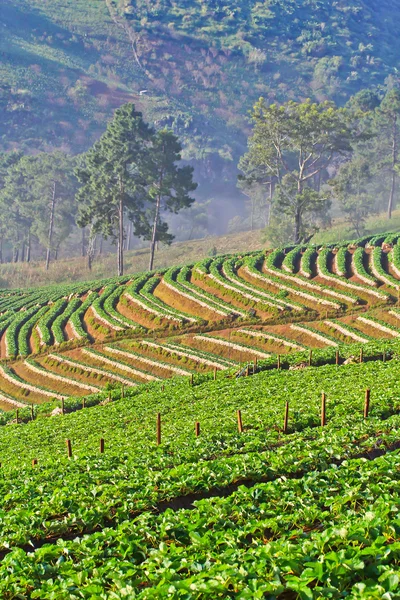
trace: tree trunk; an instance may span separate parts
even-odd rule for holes
[[[51,203],[50,218],[49,227],[48,240],[48,244],[46,258],[46,270],[48,270],[50,261],[51,248],[53,236],[54,224],[54,219],[56,199],[56,184],[54,181],[53,186],[53,190]]]
[[[301,218],[300,212],[298,209],[295,214],[295,221],[294,238],[294,242],[295,244],[299,244],[300,240]]]
[[[122,276],[124,267],[123,262],[123,255],[124,233],[124,221],[123,208],[124,210],[123,201],[123,195],[121,192],[120,197],[118,212],[119,222],[118,246],[118,276]]]
[[[3,264],[3,238],[1,238],[0,241],[0,264]]]
[[[58,260],[58,256],[59,248],[58,245],[55,250],[54,259],[56,261]]]
[[[85,235],[85,228],[82,228],[81,248],[81,256],[84,257],[85,257],[86,252],[85,251],[86,242]]]
[[[131,239],[132,235],[132,223],[130,220],[128,226],[127,230],[127,234],[125,244],[125,250],[128,251],[130,250]]]
[[[26,262],[29,263],[30,263],[31,257],[31,232],[29,228],[28,235],[26,251]]]
[[[26,245],[24,240],[23,239],[21,251],[21,256],[20,258],[21,262],[24,262],[25,255],[25,251]]]
[[[395,188],[396,180],[396,176],[395,167],[397,160],[397,141],[396,137],[397,119],[397,115],[395,115],[393,119],[392,142],[392,169],[391,186],[388,205],[387,214],[387,218],[391,220],[393,207]]]
[[[152,234],[150,253],[149,270],[151,271],[153,270],[154,258],[156,243],[158,223],[160,211],[161,201],[161,195],[159,194],[157,198],[156,208]]]
[[[254,229],[254,221],[255,205],[255,201],[254,197],[251,197],[251,218],[250,216],[251,221],[250,226],[251,224],[251,231],[255,230]]]
[[[100,240],[99,247],[99,251],[98,255],[100,256],[102,255],[103,247],[103,238],[101,235]]]

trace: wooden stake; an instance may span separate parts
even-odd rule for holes
[[[216,381],[217,377],[217,369],[215,366],[214,371],[214,381]]]
[[[339,350],[336,350],[335,363],[337,365],[339,365]]]
[[[246,370],[246,377],[250,376],[249,375],[249,365],[247,365]]]
[[[72,456],[72,447],[71,440],[69,439],[67,439],[66,442],[68,458],[71,458]]]
[[[124,384],[122,384],[121,389],[121,397],[123,400],[124,396]]]
[[[254,364],[255,371],[257,369],[258,365],[258,361],[257,357],[255,357]]]
[[[65,413],[65,406],[64,397],[61,401],[62,405],[62,415],[66,414]]]
[[[37,464],[38,462],[36,458],[32,460],[32,466],[38,465]]]
[[[280,354],[278,354],[277,361],[277,369],[280,370],[281,366],[281,358]]]
[[[19,409],[16,409],[16,422],[18,425],[19,421]]]
[[[237,413],[238,428],[238,432],[241,433],[243,432],[243,425],[242,421],[241,410],[238,410]]]
[[[162,384],[161,389],[161,390],[163,393],[165,388],[164,384]]]
[[[85,397],[83,397],[82,402],[82,407],[84,410],[85,406]]]
[[[363,348],[360,348],[360,355],[359,362],[362,363],[363,361]]]
[[[34,420],[34,405],[32,402],[31,407],[31,419]]]
[[[193,372],[190,377],[190,385],[193,386],[194,381],[194,377]]]
[[[325,426],[326,424],[326,397],[325,393],[322,393],[321,404],[321,426]]]
[[[365,392],[364,414],[364,419],[368,418],[369,411],[370,405],[370,389],[367,388]]]
[[[283,433],[287,433],[288,427],[289,408],[289,402],[286,402],[285,411],[284,422]]]
[[[157,441],[157,445],[160,445],[161,443],[161,414],[159,413],[157,413],[156,430]]]
[[[196,437],[199,437],[200,435],[200,424],[201,423],[197,422],[195,424],[195,433]]]
[[[104,454],[105,444],[104,445],[104,440],[102,437],[100,440],[100,453],[103,454]]]
[[[383,362],[386,362],[386,352],[384,351],[383,350],[383,354],[382,358]]]
[[[309,357],[309,366],[312,366],[312,350],[310,350]]]

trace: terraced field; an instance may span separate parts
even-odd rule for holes
[[[284,357],[294,354],[304,356],[326,348],[331,350],[340,363],[352,344],[354,356],[366,344],[383,339],[392,340],[400,336],[400,234],[385,234],[331,247],[301,246],[240,255],[209,258],[193,265],[98,282],[90,288],[83,284],[26,290],[11,290],[0,293],[0,408],[7,410],[22,409],[25,405],[47,403],[53,399],[60,403],[71,397],[89,398],[103,389],[127,387],[178,376],[192,378],[208,372],[240,370],[251,364],[281,363]]]

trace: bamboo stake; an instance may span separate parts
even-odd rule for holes
[[[61,401],[62,407],[61,405],[62,415],[66,414],[65,413],[65,404],[64,397]]]
[[[83,397],[82,402],[82,408],[84,409],[86,404],[85,399],[85,397]]]
[[[383,354],[382,358],[383,362],[386,362],[386,352],[384,351],[383,350]]]
[[[16,409],[16,422],[18,425],[19,421],[19,409]]]
[[[104,440],[102,437],[100,440],[100,453],[103,454],[104,454],[105,445]]]
[[[281,366],[281,358],[280,354],[278,354],[277,361],[277,369],[280,370]]]
[[[34,420],[34,405],[32,402],[31,407],[31,420]]]
[[[214,381],[216,381],[217,377],[217,369],[215,366],[214,371]]]
[[[121,398],[123,399],[125,394],[124,393],[125,389],[124,391],[124,384],[122,384],[121,387]]]
[[[71,440],[69,439],[67,439],[66,442],[68,458],[71,458],[72,456],[72,447]]]
[[[325,426],[326,424],[326,397],[325,393],[322,393],[321,402],[321,426]]]
[[[243,432],[243,425],[242,421],[241,410],[238,410],[237,413],[238,428],[238,432],[241,433]]]
[[[196,437],[199,437],[200,435],[200,424],[201,423],[197,422],[195,424],[195,433]]]
[[[38,462],[36,458],[32,460],[32,466],[38,465],[37,464]]]
[[[160,445],[161,443],[161,414],[159,413],[157,413],[156,429],[157,445]]]
[[[364,419],[368,418],[369,411],[370,405],[370,389],[367,388],[365,392],[364,414]]]
[[[336,350],[335,360],[335,364],[338,365],[339,365],[339,350]]]
[[[289,407],[289,402],[286,402],[285,409],[284,423],[283,432],[286,433],[287,433],[288,427]]]
[[[190,377],[190,385],[193,386],[194,381],[194,377],[193,372]]]
[[[363,348],[360,348],[360,355],[359,362],[362,363],[363,361]]]
[[[309,357],[309,366],[312,366],[312,350],[310,350]]]

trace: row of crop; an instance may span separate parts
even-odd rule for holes
[[[25,380],[19,377],[12,369],[5,365],[0,365],[0,375],[7,381],[15,386],[20,388],[25,391],[28,391],[49,397],[61,400],[66,398],[66,396],[59,394],[40,385],[34,385],[30,384]]]
[[[311,246],[311,247],[306,248],[302,256],[300,266],[300,275],[308,279],[310,279],[313,275],[313,265],[315,264],[315,260],[317,255],[315,247]]]
[[[52,345],[53,341],[52,327],[53,323],[58,316],[62,314],[68,305],[68,301],[62,298],[51,305],[49,309],[39,320],[37,326],[37,330],[40,338],[40,342],[42,346],[48,346]]]
[[[102,324],[108,329],[115,331],[122,331],[126,328],[121,323],[112,316],[105,311],[104,305],[108,298],[114,294],[115,292],[119,293],[119,286],[116,284],[111,284],[104,288],[103,292],[93,301],[91,308],[93,314],[96,320]]]
[[[208,295],[201,293],[199,288],[188,284],[187,278],[189,277],[190,269],[188,268],[173,267],[165,273],[163,279],[164,285],[172,291],[195,303],[213,313],[222,317],[227,317],[231,312],[229,306],[225,307],[218,305],[214,298],[210,294]],[[180,276],[180,275],[183,270],[184,274]],[[209,295],[214,300],[210,300]]]
[[[194,356],[199,361],[205,364],[210,363],[214,363],[214,366],[222,368],[228,368],[234,366],[236,362],[228,358],[217,355],[210,352],[189,346],[172,342],[169,342],[164,345],[170,349],[184,353],[189,357],[189,354]]]
[[[64,332],[64,328],[69,320],[73,313],[78,310],[82,303],[79,298],[72,298],[68,303],[65,309],[62,313],[57,316],[53,323],[52,328],[52,332],[54,337],[54,341],[55,345],[61,344],[65,341]]]
[[[233,362],[226,360],[207,352],[191,347],[187,347],[172,343],[165,343],[161,344],[156,342],[143,340],[143,344],[148,347],[164,356],[171,356],[180,357],[187,361],[187,360],[192,361],[197,364],[219,369],[225,369],[233,365]]]
[[[295,246],[294,248],[286,252],[285,256],[282,263],[282,270],[286,271],[286,272],[294,274],[296,270],[296,266],[301,256],[303,249],[301,246]]]
[[[396,243],[393,248],[392,253],[388,256],[391,258],[392,264],[392,268],[396,276],[400,279],[400,243]]]
[[[14,357],[18,355],[18,340],[19,332],[22,327],[24,323],[31,319],[32,316],[36,316],[38,312],[38,308],[31,308],[31,309],[17,313],[10,323],[6,330],[5,335],[5,340],[6,356],[9,358]]]
[[[17,342],[17,348],[16,353],[22,356],[28,356],[31,352],[30,341],[30,337],[32,330],[35,325],[49,310],[48,304],[37,310],[36,310],[30,318],[24,322],[18,333]]]
[[[304,345],[294,341],[284,336],[276,334],[268,333],[263,330],[253,329],[248,328],[244,329],[240,329],[236,331],[233,331],[233,335],[240,335],[251,339],[254,338],[259,338],[267,342],[271,341],[288,347],[294,350],[300,350],[304,349]]]
[[[266,274],[262,272],[262,266],[264,258],[263,254],[258,255],[246,258],[244,270],[251,276],[264,282],[267,284],[271,284],[284,292],[287,292],[310,302],[320,304],[338,310],[342,307],[342,304],[327,299],[320,295],[324,293],[329,294],[338,298],[343,298],[343,295],[332,290],[326,289],[321,286],[302,280],[298,277],[286,274],[276,268],[275,263],[275,257],[282,251],[275,251],[267,255],[266,264]],[[307,291],[298,288],[306,287]],[[283,278],[286,283],[281,283]],[[313,291],[317,289],[319,293]]]
[[[336,340],[319,330],[318,330],[311,326],[303,324],[293,324],[289,327],[294,330],[307,335],[318,341],[330,346],[338,346],[338,342]]]
[[[342,278],[346,278],[347,274],[347,259],[349,254],[346,247],[339,247],[336,252],[334,256],[334,267],[337,275]]]
[[[78,360],[72,358],[68,356],[53,353],[48,355],[46,360],[50,359],[51,360],[56,361],[56,366],[65,365],[73,371],[77,370],[82,373],[86,373],[90,375],[103,377],[128,386],[133,386],[137,384],[133,380],[127,379],[119,375],[112,371],[96,366],[88,365]]]
[[[385,284],[398,290],[400,289],[399,283],[393,276],[386,272],[384,268],[382,263],[383,257],[383,252],[381,248],[377,246],[373,250],[371,257],[371,271],[376,278],[381,281]]]
[[[131,349],[127,350],[117,345],[105,347],[107,351],[115,354],[144,364],[152,369],[160,369],[163,371],[168,371],[168,374],[174,373],[176,375],[186,376],[191,374],[191,371],[184,369],[163,361],[145,356]],[[162,356],[167,356],[171,354],[171,351],[164,350],[165,346],[157,343],[144,340],[140,341],[139,348],[144,347],[145,351],[147,346]]]
[[[266,353],[257,349],[252,346],[237,342],[232,342],[226,339],[210,335],[195,335],[193,340],[196,340],[214,345],[220,346],[237,351],[241,353],[244,352],[258,358],[266,358],[270,357],[270,353]]]
[[[84,317],[86,313],[92,305],[95,300],[98,296],[97,292],[91,291],[88,294],[88,295],[81,305],[77,307],[75,311],[71,315],[69,321],[70,326],[74,336],[77,339],[87,339],[88,336],[83,324],[84,322]]]
[[[365,252],[363,247],[358,247],[353,254],[352,261],[354,273],[358,279],[359,279],[364,283],[373,287],[376,287],[378,283],[377,280],[368,273],[364,265]]]
[[[345,287],[349,289],[372,294],[381,299],[387,299],[381,292],[366,289],[362,286],[358,284],[350,282],[338,276],[331,273],[328,266],[328,261],[331,255],[331,250],[328,248],[323,248],[318,252],[317,265],[317,270],[318,276],[326,280]],[[354,295],[353,293],[349,293],[349,301],[353,304],[359,303],[359,297]]]
[[[54,373],[46,369],[41,365],[33,359],[27,358],[24,363],[30,371],[37,374],[61,383],[68,385],[74,386],[85,390],[91,392],[95,393],[100,390],[98,387],[80,382],[80,381],[69,378],[59,374]]]
[[[163,314],[170,315],[178,319],[182,322],[197,323],[201,322],[201,319],[197,317],[187,315],[187,314],[180,311],[165,303],[154,295],[153,293],[156,288],[160,282],[160,277],[154,276],[148,279],[144,284],[139,293],[143,297],[147,300],[151,302],[155,305],[160,309]]]
[[[235,273],[235,268],[238,268],[243,265],[243,260],[238,261],[237,266],[235,267],[236,259],[230,259],[224,261],[222,265],[222,273],[229,281],[233,282],[240,287],[251,292],[261,297],[262,302],[265,297],[270,301],[276,303],[279,308],[297,311],[304,311],[304,306],[294,302],[290,302],[274,294],[272,294],[260,289],[254,285],[248,282],[244,283],[242,279]]]
[[[347,324],[345,324],[339,321],[335,321],[325,320],[324,323],[330,328],[340,333],[346,337],[348,337],[359,343],[366,343],[372,338],[363,334],[361,336],[361,332]]]
[[[375,317],[370,317],[360,316],[356,319],[368,326],[378,330],[383,333],[388,334],[394,337],[400,337],[400,333],[398,329],[394,326],[390,324]]]
[[[134,377],[138,377],[147,381],[151,381],[159,379],[158,377],[152,375],[147,371],[135,368],[121,360],[117,361],[105,355],[101,352],[97,350],[90,348],[85,348],[81,351],[86,355],[91,357],[91,358],[123,371]]]
[[[270,313],[272,308],[273,315],[286,310],[281,304],[277,302],[276,296],[259,291],[255,286],[248,286],[239,280],[235,280],[233,276],[228,276],[224,269],[224,259],[220,258],[213,261],[210,266],[210,272],[209,277],[224,287],[226,293],[241,302],[255,309],[260,309]],[[233,273],[232,268],[228,269],[228,273]]]

